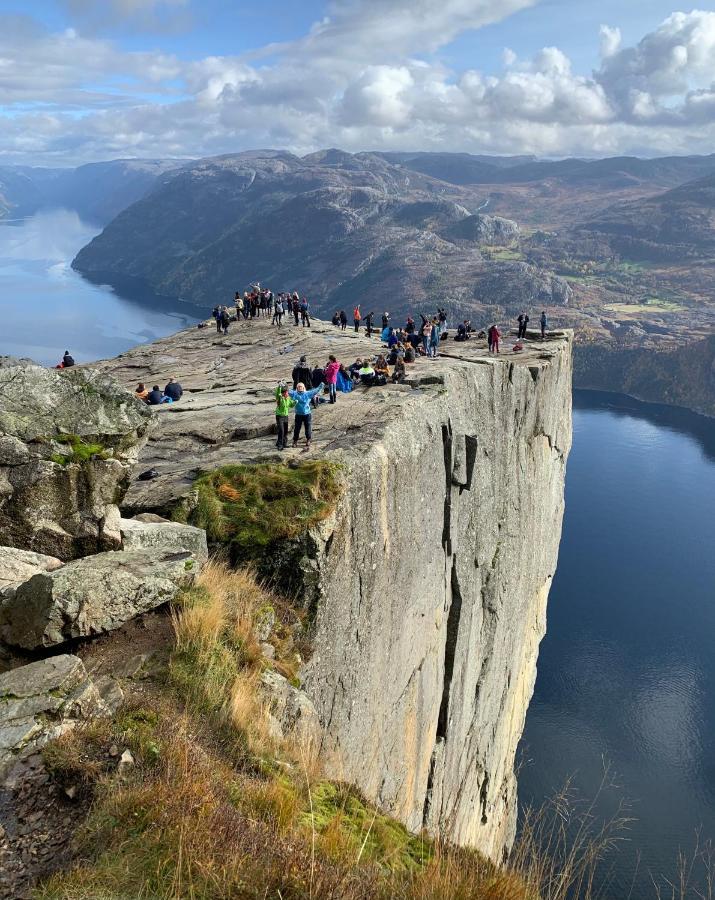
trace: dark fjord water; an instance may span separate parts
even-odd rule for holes
[[[701,828],[701,842],[715,838],[715,422],[681,410],[643,404],[618,395],[574,392],[574,444],[568,466],[565,519],[558,569],[550,596],[547,634],[541,646],[535,694],[527,718],[519,783],[521,804],[539,804],[563,786],[569,776],[582,798],[596,798],[606,764],[616,785],[598,795],[595,813],[608,819],[622,800],[635,820],[624,836],[628,839],[602,871],[602,896],[615,899],[656,897],[653,877],[663,886],[662,875],[674,877],[678,849],[693,852],[696,831]]]
[[[82,222],[75,213],[65,210],[53,210],[19,221],[0,221],[0,354],[27,356],[42,364],[58,363],[65,349],[69,349],[78,361],[87,361],[116,355],[132,346],[167,335],[196,321],[204,313],[190,306],[146,294],[119,294],[108,286],[92,284],[71,269],[71,261],[79,250],[95,236],[97,229]]]
[[[636,818],[601,896],[614,899],[654,897],[650,873],[672,873],[677,849],[692,847],[695,830],[701,825],[704,838],[715,834],[715,422],[681,411],[646,405],[612,395],[575,392],[574,445],[568,468],[566,516],[558,570],[550,598],[548,633],[542,645],[535,696],[528,715],[520,783],[521,803],[540,803],[571,777],[583,797],[596,795],[606,760],[621,787],[601,794],[596,811],[607,817],[623,799]],[[68,211],[54,211],[17,223],[0,223],[0,354],[27,355],[46,365],[57,362],[66,347],[81,361],[110,356],[188,325],[206,313],[177,301],[131,295],[85,281],[69,267],[72,257],[97,232]],[[636,854],[642,857],[634,879]]]

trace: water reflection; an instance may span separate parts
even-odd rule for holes
[[[520,802],[539,804],[571,777],[583,797],[596,795],[607,764],[618,786],[600,796],[597,811],[607,818],[624,800],[637,819],[618,855],[603,897],[653,898],[652,876],[674,875],[678,849],[693,849],[696,829],[702,828],[701,839],[715,838],[715,652],[715,421],[680,410],[643,404],[615,395],[576,391],[574,407],[574,444],[567,477],[567,506],[558,570],[550,599],[548,631],[541,650],[537,683],[523,742],[526,763],[520,774]]]
[[[129,284],[116,288],[90,282],[71,269],[71,262],[78,250],[92,239],[98,229],[85,223],[73,212],[65,210],[44,211],[24,220],[0,220],[0,313],[3,325],[0,335],[0,354],[27,356],[43,364],[55,364],[67,347],[78,361],[88,361],[117,354],[136,344],[157,339],[194,323],[204,315],[204,311],[182,301],[158,297]]]

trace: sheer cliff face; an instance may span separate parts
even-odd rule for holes
[[[334,776],[353,782],[416,830],[424,826],[460,843],[472,844],[496,859],[513,838],[516,814],[515,754],[535,680],[538,647],[545,630],[547,597],[555,569],[561,532],[565,467],[571,440],[571,353],[565,340],[547,356],[526,366],[487,360],[454,362],[444,373],[444,384],[426,387],[390,422],[381,439],[362,455],[344,453],[349,484],[333,528],[326,529],[318,556],[321,584],[315,650],[305,682],[326,728],[321,751]]]
[[[313,536],[304,562],[306,605],[316,610],[314,652],[304,672],[304,687],[316,705],[324,730],[321,749],[327,776],[353,782],[416,831],[425,826],[454,841],[473,844],[497,859],[513,835],[516,809],[514,759],[534,681],[538,646],[545,629],[545,610],[561,532],[565,464],[571,438],[571,341],[561,332],[542,342],[530,337],[523,352],[512,353],[510,337],[500,358],[489,358],[484,341],[445,342],[439,359],[410,364],[405,385],[356,389],[315,411],[311,456],[342,462],[347,486],[334,516]],[[301,354],[321,364],[331,352],[344,362],[376,353],[380,343],[314,320],[312,328],[272,328],[266,320],[235,326],[226,338],[196,328],[132,350],[102,364],[132,390],[138,381],[163,384],[169,373],[177,375],[186,391],[180,403],[158,409],[160,424],[144,449],[124,504],[125,512],[166,511],[189,498],[198,472],[234,462],[297,461],[307,458],[295,450],[280,454],[273,449],[274,388]],[[136,476],[151,467],[159,476],[146,481]]]

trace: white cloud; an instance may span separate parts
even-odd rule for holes
[[[278,145],[301,153],[331,145],[349,149],[432,149],[555,155],[710,151],[715,137],[715,12],[674,13],[633,47],[622,47],[620,31],[604,25],[600,31],[601,65],[594,74],[579,73],[559,47],[545,47],[527,61],[505,49],[505,69],[498,77],[473,69],[456,73],[424,50],[442,48],[465,30],[473,29],[529,4],[532,0],[411,0],[334,0],[328,16],[291,44],[267,47],[241,57],[210,57],[187,62],[162,53],[124,52],[108,41],[71,31],[51,34],[26,17],[0,18],[0,102],[6,109],[0,141],[0,159],[28,162],[71,162],[122,155],[150,156],[203,155]],[[114,13],[130,16],[168,6],[149,0],[113,0]]]

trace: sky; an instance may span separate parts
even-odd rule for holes
[[[302,154],[330,146],[348,150],[420,150],[502,154],[532,154],[543,157],[711,153],[715,148],[715,2],[674,7],[675,0],[405,0],[30,0],[0,0],[0,164],[67,166],[113,158],[192,158],[259,148],[279,148]]]

